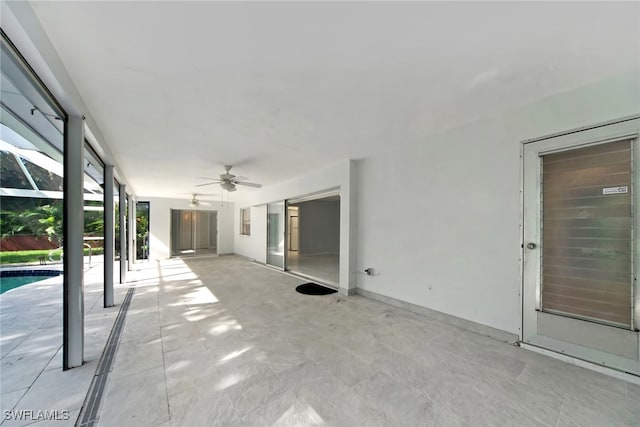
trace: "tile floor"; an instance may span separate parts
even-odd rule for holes
[[[339,254],[321,254],[317,255],[309,254],[300,254],[296,251],[289,251],[287,257],[287,269],[293,272],[300,273],[327,282],[338,285],[339,283]]]
[[[640,426],[640,386],[603,375],[358,296],[304,296],[293,291],[300,280],[254,265],[239,257],[225,256],[212,259],[177,260],[147,264],[137,273],[136,292],[131,303],[113,371],[101,410],[100,426],[207,426],[211,425],[266,426],[332,425],[339,426]]]

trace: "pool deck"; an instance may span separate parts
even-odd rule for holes
[[[96,367],[128,286],[116,285],[115,290],[116,306],[104,309],[102,303],[103,264],[94,259],[92,266],[85,269],[85,364],[81,367],[62,373],[62,275],[9,290],[0,296],[0,406],[1,414],[0,425],[5,426],[29,425],[40,426],[52,424],[61,427],[74,424],[95,371]],[[56,411],[60,418],[69,418],[61,421],[37,421],[38,410]],[[61,268],[62,264],[22,265],[20,269],[52,269]],[[35,411],[24,416],[22,420],[12,419],[20,411]],[[11,411],[12,416],[7,416],[6,411]],[[3,269],[16,267],[3,266]]]

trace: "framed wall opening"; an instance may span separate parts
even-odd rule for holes
[[[179,210],[171,209],[171,256],[175,257],[208,256],[217,255],[218,222],[217,211],[199,210]]]
[[[140,201],[136,203],[136,260],[147,260],[149,257],[149,236],[150,228],[149,224],[150,210],[150,202],[146,201]]]
[[[339,286],[340,248],[340,193],[336,191],[314,196],[288,200],[286,212],[286,246],[285,250],[286,258],[286,270],[329,284]]]

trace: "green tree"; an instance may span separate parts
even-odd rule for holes
[[[62,205],[58,203],[59,204],[46,205],[39,207],[38,210],[41,216],[38,220],[38,222],[44,230],[50,241],[55,241],[61,243],[63,238],[63,216]]]
[[[46,236],[50,241],[61,242],[63,234],[63,226],[62,203],[58,202],[53,203],[40,206],[31,207],[24,210],[6,210],[0,211],[0,228],[2,231],[2,238],[17,234],[29,234],[37,236]]]
[[[138,203],[136,210],[136,241],[137,253],[136,255],[138,259],[144,259],[148,258],[149,214],[149,205],[146,203]]]

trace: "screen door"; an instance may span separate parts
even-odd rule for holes
[[[638,313],[636,274],[637,266],[636,208],[638,175],[636,171],[638,119],[524,144],[524,214],[523,341],[629,372],[640,373],[637,321]]]

